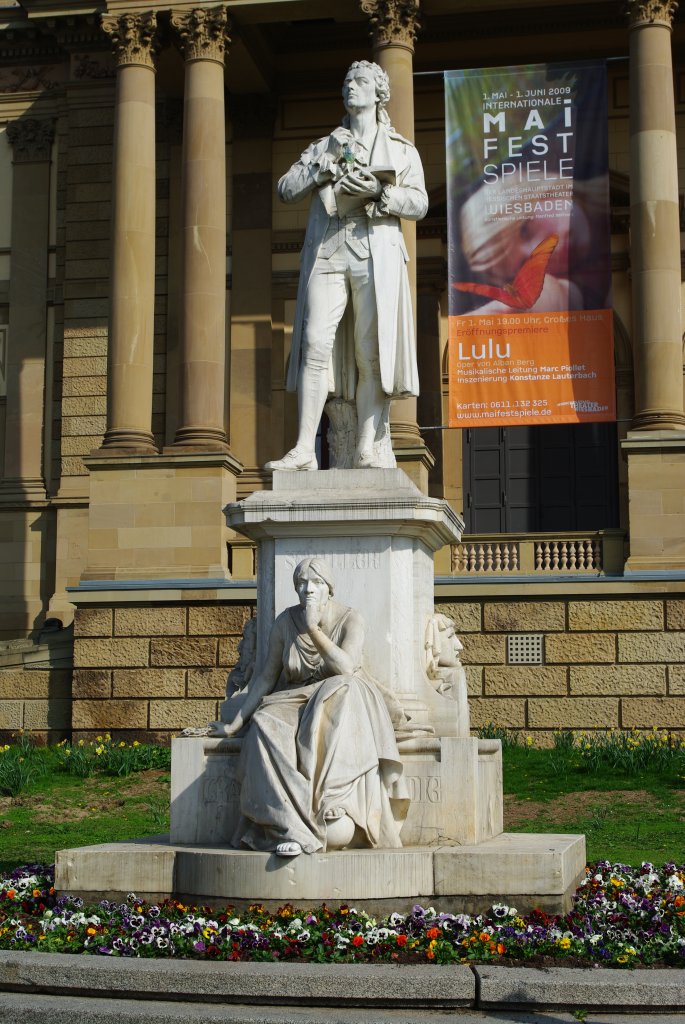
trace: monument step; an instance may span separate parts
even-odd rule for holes
[[[376,916],[408,910],[417,902],[445,911],[473,913],[486,910],[494,902],[507,902],[523,913],[537,906],[551,913],[565,912],[585,870],[585,839],[580,835],[506,833],[473,846],[448,845],[388,850],[346,850],[284,859],[273,854],[216,847],[171,844],[167,835],[60,851],[56,855],[56,888],[61,892],[77,893],[89,899],[114,898],[132,891],[145,898],[159,899],[171,894],[216,906],[225,901],[240,907],[256,901],[277,906],[287,901],[304,908],[325,901],[332,905],[350,902]]]

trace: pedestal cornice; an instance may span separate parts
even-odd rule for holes
[[[220,6],[213,8],[196,8],[188,12],[171,10],[171,24],[179,39],[181,48],[186,62],[201,60],[215,61],[223,66],[226,48],[230,41],[228,34],[230,26],[226,7]]]
[[[420,24],[420,0],[361,0],[361,9],[369,18],[371,24],[374,47],[378,49],[393,46],[403,47],[413,52],[416,38]]]
[[[679,0],[625,0],[625,6],[631,29],[633,28],[656,24],[672,29],[672,22],[679,5]]]
[[[321,530],[329,537],[371,536],[388,533],[397,536],[419,537],[433,551],[461,539],[464,523],[444,500],[425,496],[402,470],[362,470],[274,473],[273,490],[256,492],[245,500],[226,506],[227,525],[252,539],[284,537],[311,538],[314,545]]]

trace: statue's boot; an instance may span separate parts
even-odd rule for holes
[[[282,459],[270,461],[265,464],[264,470],[268,472],[279,471],[313,471],[318,470],[318,465],[315,452],[300,451],[296,446],[286,454]]]

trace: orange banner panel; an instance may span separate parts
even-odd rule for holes
[[[612,421],[616,419],[613,357],[612,310],[602,309],[556,312],[449,316],[449,427],[467,427],[554,424]]]

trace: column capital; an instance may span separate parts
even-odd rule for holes
[[[114,15],[101,15],[101,28],[109,36],[114,52],[117,67],[128,65],[140,65],[154,69],[155,38],[157,27],[156,15],[152,10],[134,14]]]
[[[679,0],[624,0],[626,12],[629,18],[629,23],[631,28],[647,25],[658,24],[671,28],[672,22],[679,5]]]
[[[29,118],[23,118],[12,122],[7,125],[7,138],[13,148],[13,160],[14,164],[45,162],[49,161],[51,157],[51,148],[55,133],[54,121]]]
[[[361,0],[361,9],[369,18],[374,45],[376,49],[392,46],[399,46],[413,51],[420,24],[420,0]]]
[[[217,62],[223,65],[226,47],[231,42],[228,33],[230,25],[225,5],[212,8],[197,8],[188,12],[171,10],[171,24],[179,39],[181,48],[186,62],[196,60],[208,60]]]

